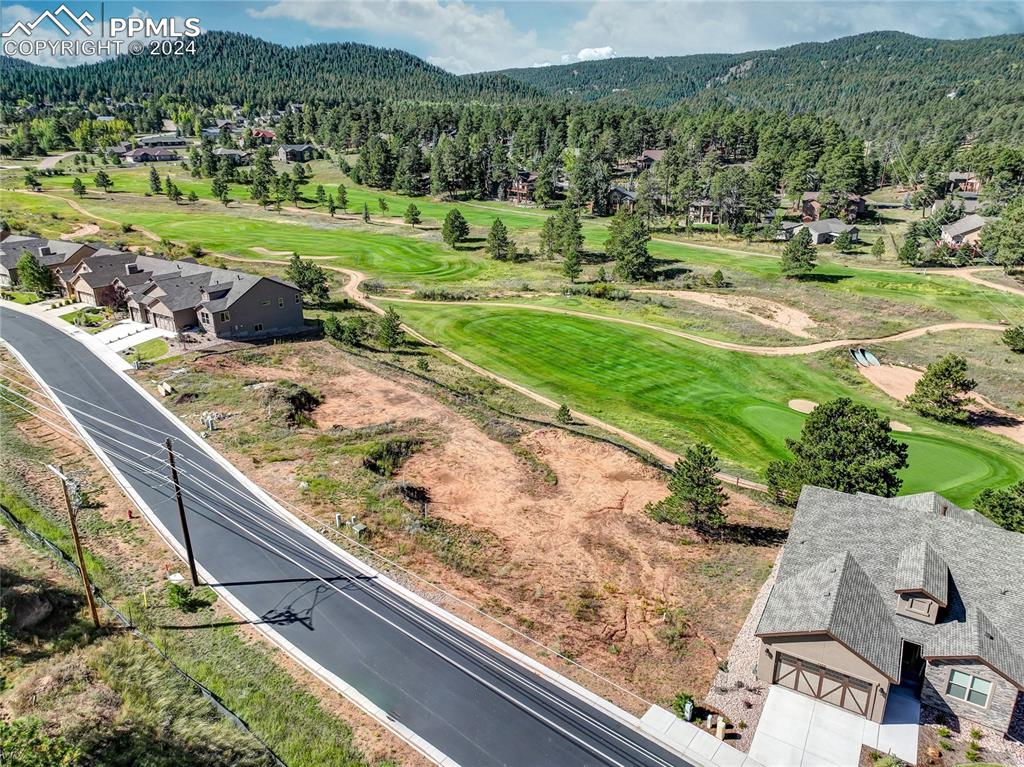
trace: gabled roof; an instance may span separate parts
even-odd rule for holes
[[[926,656],[974,658],[994,668],[1024,690],[1024,590],[1020,583],[1024,551],[1024,535],[1003,529],[973,510],[964,510],[934,492],[887,499],[864,493],[854,495],[812,486],[803,487],[780,563],[777,583],[767,603],[758,633],[801,633],[826,630],[823,617],[811,622],[806,614],[812,607],[787,595],[821,592],[821,566],[840,557],[850,557],[867,577],[861,581],[850,579],[847,597],[851,619],[877,624],[877,604],[882,604],[899,637],[924,647]],[[934,625],[898,614],[896,592],[911,572],[931,589],[937,589],[938,560],[947,565],[946,604]],[[881,631],[872,640],[881,646],[861,656],[883,673],[887,673],[883,659],[899,650],[900,643]],[[928,544],[919,551],[906,551],[920,543]]]
[[[53,267],[62,265],[72,256],[88,246],[78,242],[59,240],[53,240],[31,236],[11,235],[0,243],[0,265],[7,269],[15,268],[18,261],[27,250],[42,266]]]
[[[906,547],[901,553],[897,563],[895,586],[895,592],[923,592],[943,607],[947,606],[949,570],[945,562],[926,541],[920,541]]]
[[[952,237],[964,235],[980,229],[985,225],[986,221],[984,218],[976,214],[970,214],[953,223],[941,227],[941,232]]]
[[[307,143],[301,144],[285,144],[281,145],[280,149],[287,151],[304,151],[307,149],[315,149],[314,145]]]
[[[901,647],[898,633],[889,610],[863,570],[848,552],[842,552],[804,569],[796,576],[775,585],[755,632],[759,636],[800,633],[827,634],[845,646],[889,678],[898,682],[901,662]]]
[[[829,218],[815,221],[806,224],[807,228],[813,233],[819,234],[826,233],[836,234],[844,232],[856,231],[856,227],[849,225],[837,218]]]

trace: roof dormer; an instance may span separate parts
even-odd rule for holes
[[[937,621],[939,610],[947,606],[948,601],[949,570],[946,563],[928,543],[923,541],[911,545],[903,549],[897,562],[894,591],[897,595],[897,613],[906,617],[933,624]]]

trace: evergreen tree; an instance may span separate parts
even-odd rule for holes
[[[499,217],[495,219],[488,234],[485,249],[489,256],[495,260],[502,261],[514,261],[516,257],[516,244],[509,235],[506,227]]]
[[[1001,489],[984,489],[975,500],[975,508],[991,520],[1005,529],[1015,532],[1024,533],[1024,479],[1009,487]]]
[[[568,406],[564,403],[560,405],[560,406],[556,414],[556,419],[559,423],[566,424],[572,424],[572,414]]]
[[[187,197],[189,203],[192,204],[196,203],[199,199],[198,195],[194,190],[190,190]]]
[[[95,175],[93,180],[96,187],[102,189],[106,194],[113,186],[113,182],[107,173],[101,168]]]
[[[26,250],[22,254],[16,265],[16,271],[19,284],[27,290],[39,293],[45,293],[53,290],[53,276],[49,269],[40,263],[33,254]]]
[[[557,249],[557,224],[555,216],[549,216],[542,226],[539,238],[539,248],[542,258],[551,259],[556,255]]]
[[[314,262],[302,259],[297,253],[293,253],[289,260],[285,275],[286,279],[296,285],[309,303],[316,304],[325,304],[329,298],[328,276],[326,270]]]
[[[872,244],[871,251],[872,256],[877,260],[880,261],[884,258],[886,248],[885,247],[884,237],[880,234]]]
[[[327,206],[329,214],[333,218],[337,210],[337,204],[333,195],[328,193],[327,202]]]
[[[347,189],[343,184],[339,184],[337,188],[337,195],[336,200],[338,208],[344,213],[347,209]]]
[[[923,255],[922,248],[920,243],[916,237],[908,234],[898,251],[897,256],[901,262],[908,265],[915,266],[922,262]]]
[[[1019,354],[1024,354],[1024,326],[1019,325],[1017,326],[1009,327],[1004,330],[1001,337],[1004,344],[1012,351]]]
[[[803,485],[810,484],[850,493],[864,492],[889,498],[897,494],[903,482],[897,473],[907,466],[907,446],[892,437],[889,421],[871,408],[855,403],[848,398],[839,398],[816,407],[806,418],[799,441],[787,438],[786,443],[794,458],[790,460],[776,460],[769,464],[766,473],[769,492],[782,503],[794,504]]]
[[[400,345],[402,340],[401,318],[393,307],[389,306],[378,324],[377,340],[381,347],[387,350],[391,350]]]
[[[781,265],[781,272],[787,277],[801,276],[808,273],[816,267],[816,257],[811,235],[807,228],[803,227],[787,242],[782,254]]]
[[[564,274],[573,284],[582,272],[582,267],[579,250],[571,250],[564,256],[562,268]]]
[[[79,197],[84,197],[87,191],[85,185],[79,177],[75,177],[72,184],[72,190],[75,195]]]
[[[315,198],[317,203],[317,207],[323,207],[327,201],[327,195],[324,186],[320,184],[316,186],[315,194]]]
[[[561,205],[555,218],[553,247],[555,252],[564,258],[568,258],[572,254],[579,260],[583,244],[582,226],[577,209],[567,200]]]
[[[387,213],[389,209],[389,206],[386,199],[381,196],[378,200],[378,206],[382,214],[383,213]]]
[[[152,194],[157,195],[162,194],[163,190],[162,183],[159,174],[154,166],[151,166],[149,172],[149,184]]]
[[[947,422],[964,423],[968,421],[970,415],[966,407],[975,401],[966,396],[977,384],[967,376],[967,362],[964,357],[954,354],[949,354],[944,357],[928,365],[925,372],[917,382],[913,393],[907,397],[907,404],[923,415]]]
[[[421,223],[421,217],[419,209],[414,203],[410,203],[405,210],[403,217],[404,222],[414,227],[420,223]]]
[[[447,214],[443,222],[442,229],[442,237],[444,241],[453,247],[464,240],[469,234],[469,225],[461,213],[457,208],[453,208]]]
[[[852,251],[854,246],[853,240],[851,234],[847,231],[842,231],[836,238],[834,242],[835,249],[840,253],[846,254]]]
[[[618,277],[627,281],[645,281],[652,278],[654,271],[654,263],[648,250],[648,244],[651,238],[647,224],[640,216],[622,207],[616,214],[609,227],[609,234],[606,244],[606,254],[616,261],[615,271]]]
[[[362,218],[364,223],[370,223],[370,215],[368,205],[364,200],[364,202],[362,214]]]
[[[726,521],[724,510],[728,503],[728,498],[717,475],[719,468],[718,458],[710,446],[700,443],[687,448],[683,458],[676,461],[668,486],[671,496],[649,507],[649,513],[655,520],[690,525],[705,535],[722,527]]]

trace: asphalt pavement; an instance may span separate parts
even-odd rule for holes
[[[194,551],[199,564],[263,623],[462,767],[571,767],[587,765],[615,765],[644,767],[693,766],[616,718],[489,647],[341,558],[318,538],[287,523],[223,465],[198,447],[173,419],[76,340],[39,319],[0,306],[0,337],[17,350],[59,397],[165,527],[180,540],[180,522],[162,450],[154,445],[173,435]]]

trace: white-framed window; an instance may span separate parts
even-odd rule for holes
[[[230,319],[230,315],[228,311],[224,311],[219,313],[219,320],[222,322],[228,322]]]
[[[262,332],[263,330],[263,324],[261,323],[256,323],[254,326],[254,332]]]
[[[992,685],[990,681],[981,678],[958,670],[951,670],[946,693],[952,697],[960,699],[981,707],[986,707],[989,701]]]
[[[278,304],[279,308],[283,308],[285,304],[285,301],[283,297],[279,297],[278,300]]]

